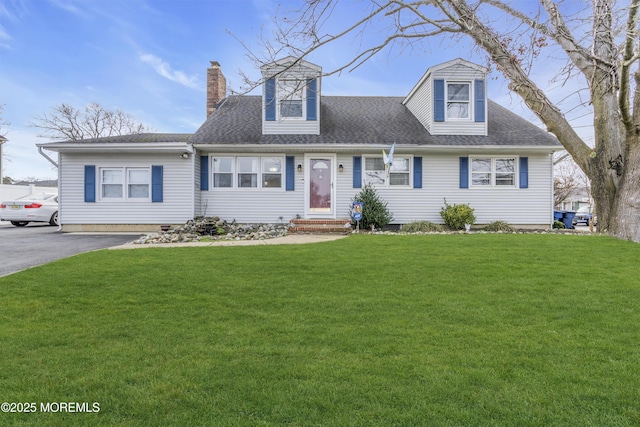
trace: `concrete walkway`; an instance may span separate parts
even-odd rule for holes
[[[349,235],[329,235],[294,234],[271,239],[259,240],[220,240],[204,242],[161,243],[153,244],[137,244],[129,243],[122,245],[110,247],[109,249],[135,249],[152,248],[175,247],[194,247],[217,246],[244,246],[267,245],[298,244],[303,244],[316,243],[337,240],[347,237]]]

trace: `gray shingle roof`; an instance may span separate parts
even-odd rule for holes
[[[402,103],[404,97],[394,97],[322,96],[320,109],[321,127],[320,135],[262,135],[261,96],[233,96],[224,100],[219,107],[196,132],[189,142],[199,144],[376,144],[388,145],[394,142],[400,145],[438,146],[479,146],[483,145],[506,146],[560,147],[554,136],[492,101],[488,105],[489,126],[487,136],[456,135],[431,135]]]
[[[193,135],[194,134],[180,133],[140,133],[142,134],[121,135],[95,138],[91,138],[79,140],[60,141],[65,143],[82,145],[83,144],[93,144],[97,143],[101,144],[134,143],[161,143],[184,142],[188,142]]]

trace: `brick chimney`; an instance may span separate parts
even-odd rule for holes
[[[207,117],[215,111],[217,105],[226,95],[226,80],[220,68],[220,64],[216,61],[210,61],[211,67],[207,69],[207,112],[206,110]]]

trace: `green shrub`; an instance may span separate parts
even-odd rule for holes
[[[553,223],[553,228],[556,229],[564,229],[566,228],[564,223],[560,221],[556,220]]]
[[[513,233],[511,232],[515,232],[515,230],[511,225],[504,221],[494,221],[487,225],[484,229],[486,231],[497,232],[499,231]]]
[[[438,224],[428,221],[415,221],[410,223],[402,225],[402,231],[409,233],[420,232],[436,232],[443,231],[442,225]]]
[[[455,205],[449,205],[444,199],[445,206],[441,209],[440,213],[445,225],[452,230],[461,230],[465,228],[465,224],[474,224],[476,220],[473,208],[466,204]]]
[[[393,216],[388,209],[388,203],[380,198],[376,190],[368,183],[351,201],[352,203],[357,201],[363,203],[362,219],[360,221],[360,229],[366,230],[370,230],[372,225],[377,229],[381,229],[387,225],[393,220]],[[352,223],[355,228],[356,221],[352,219]],[[352,210],[351,208],[352,204],[350,204],[350,214]]]

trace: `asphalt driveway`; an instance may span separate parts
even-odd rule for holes
[[[139,235],[99,234],[73,234],[57,232],[58,227],[41,224],[30,224],[25,227],[14,227],[9,222],[0,221],[0,277],[36,266],[84,252],[116,246],[135,240]]]

